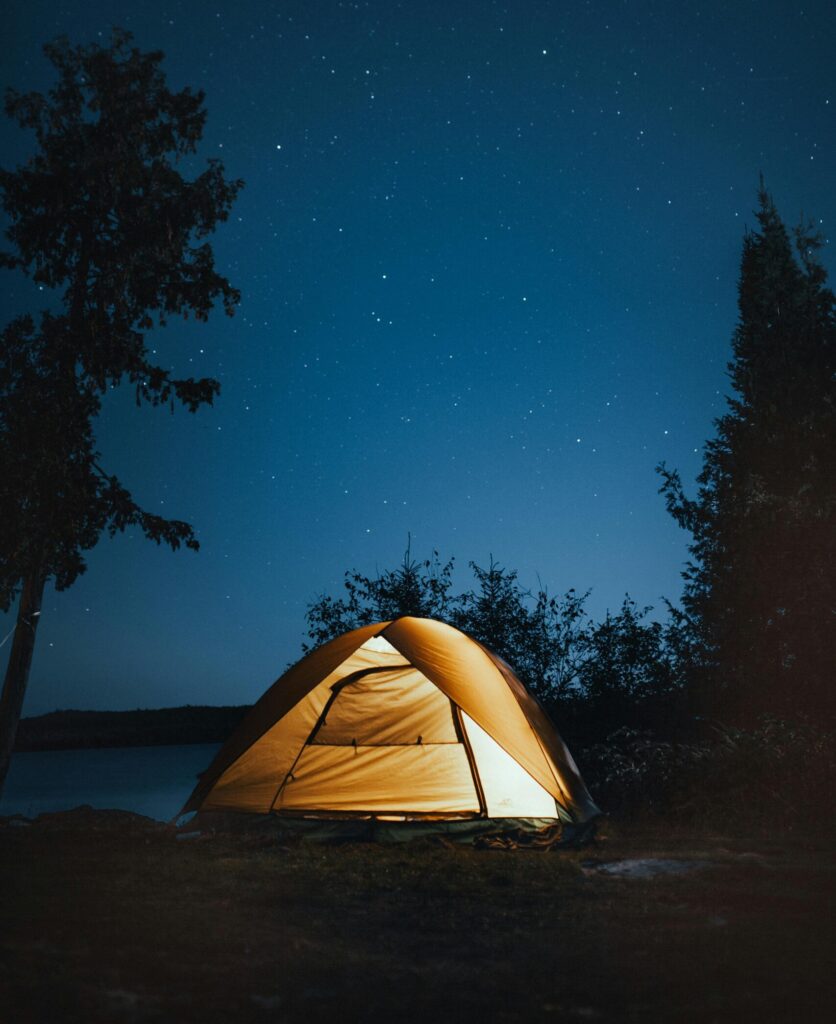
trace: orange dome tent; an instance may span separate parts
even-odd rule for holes
[[[435,620],[404,617],[355,629],[319,647],[287,671],[252,708],[203,775],[182,811],[248,812],[290,818],[360,818],[387,821],[422,820],[440,822],[487,820],[585,823],[600,813],[589,795],[572,757],[543,710],[503,660],[457,628]]]

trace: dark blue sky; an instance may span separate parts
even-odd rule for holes
[[[112,395],[98,431],[104,460],[149,508],[194,523],[202,551],[170,554],[133,535],[102,543],[89,557],[89,571],[68,593],[47,593],[25,713],[63,707],[117,708],[253,701],[299,652],[306,604],[321,591],[336,591],[348,566],[368,572],[397,563],[411,531],[414,554],[456,555],[460,567],[495,556],[533,586],[539,577],[553,591],[593,588],[589,609],[600,615],[628,591],[644,604],[678,596],[686,539],[664,512],[653,467],[664,458],[692,481],[726,390],[740,245],[761,170],[786,220],[813,215],[826,235],[835,215],[833,3],[491,2],[146,2],[13,0],[5,28],[3,83],[24,90],[50,84],[41,43],[62,33],[79,42],[105,38],[113,22],[133,30],[140,48],[164,50],[170,84],[205,88],[209,118],[200,157],[218,156],[247,186],[214,242],[219,264],[244,295],[236,319],[167,328],[150,340],[164,366],[222,380],[221,400],[196,416],[135,408],[129,390]],[[5,276],[1,319],[49,301],[22,279]],[[32,141],[8,121],[2,127],[2,165],[23,161]]]

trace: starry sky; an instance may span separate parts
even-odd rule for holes
[[[337,591],[347,567],[370,573],[398,563],[411,533],[413,554],[456,556],[460,585],[468,585],[467,563],[496,557],[530,586],[593,588],[588,607],[596,616],[619,605],[625,591],[648,605],[679,596],[687,539],[664,511],[653,466],[664,459],[692,483],[714,418],[724,410],[741,238],[752,217],[760,171],[788,223],[813,216],[826,237],[833,220],[836,7],[830,2],[568,2],[257,0],[161,2],[13,0],[4,21],[3,85],[43,90],[51,83],[41,43],[63,33],[75,42],[105,41],[113,23],[130,29],[141,49],[162,49],[170,85],[204,88],[209,116],[199,157],[219,157],[247,186],[213,240],[219,267],[243,293],[239,314],[155,331],[148,344],[175,373],[217,376],[223,385],[219,403],[196,414],[136,408],[128,388],[109,396],[97,430],[104,461],[149,509],[194,523],[202,551],[173,554],[132,534],[99,543],[80,582],[63,595],[47,590],[25,711],[252,702],[300,652],[306,604],[320,593]],[[49,303],[26,279],[6,273],[0,300],[2,320]],[[4,120],[0,153],[7,168],[25,160],[33,141]]]

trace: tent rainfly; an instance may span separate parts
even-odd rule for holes
[[[181,813],[196,811],[246,812],[292,818],[454,822],[474,819],[555,821],[582,825],[599,814],[566,747],[543,710],[506,663],[468,635],[442,622],[412,616],[355,629],[321,646],[288,670],[255,704],[203,774]]]

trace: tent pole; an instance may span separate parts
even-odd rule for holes
[[[486,801],[473,752],[462,716],[461,709],[451,700],[456,731],[464,747],[473,779],[480,808],[480,816],[484,818],[488,817]]]

